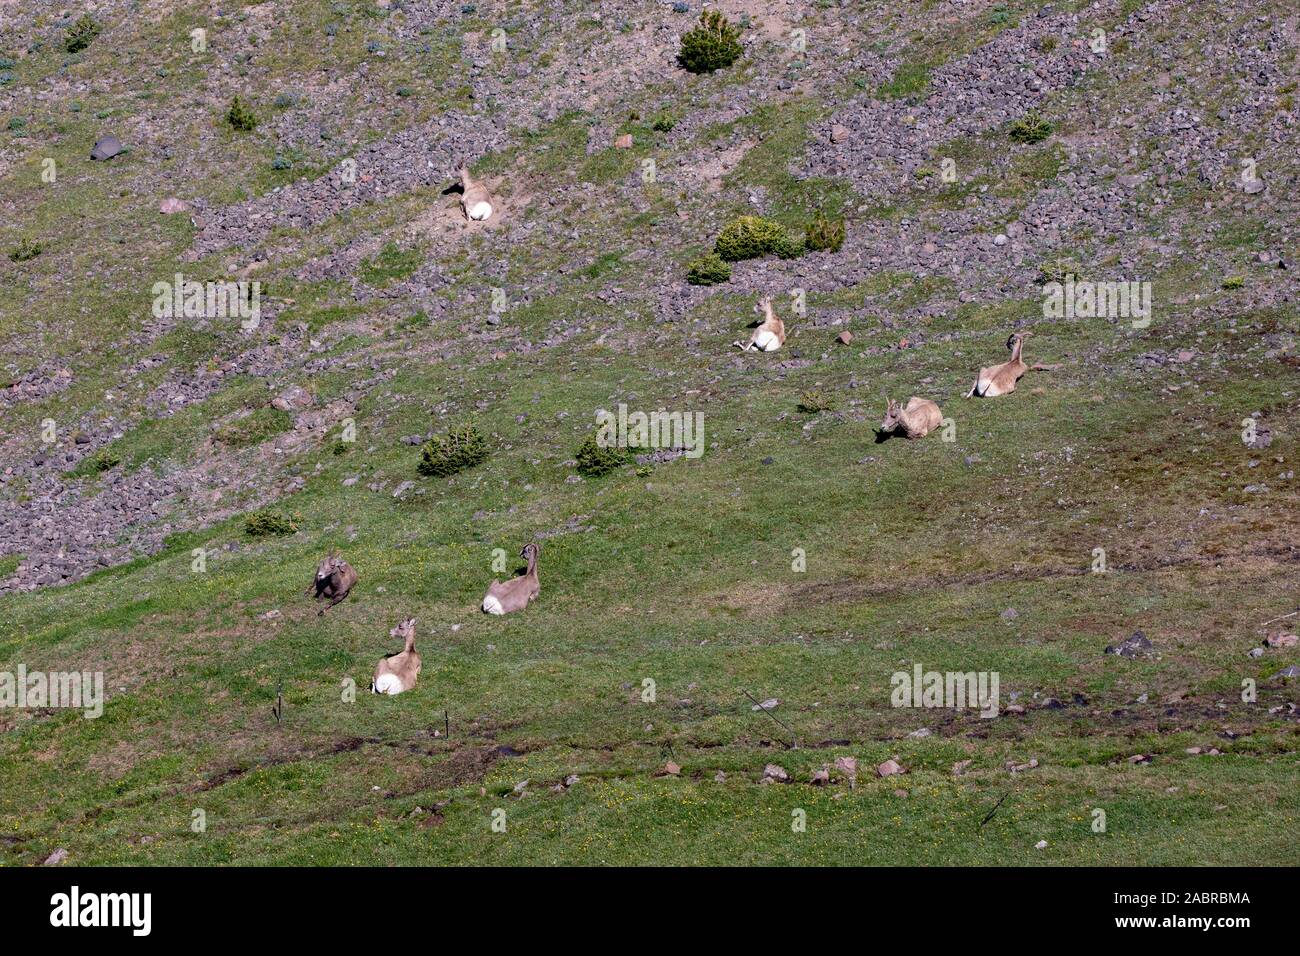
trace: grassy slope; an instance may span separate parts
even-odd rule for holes
[[[560,248],[542,237],[510,254],[520,278],[566,259],[590,263],[505,320],[535,338],[574,320],[585,330],[559,348],[446,362],[427,349],[451,330],[414,328],[407,360],[380,333],[331,345],[369,348],[399,371],[358,409],[361,442],[340,456],[328,440],[291,463],[309,482],[286,506],[303,514],[303,531],[287,540],[249,541],[239,520],[176,538],[167,551],[69,587],[1,598],[0,667],[105,669],[113,698],[99,721],[64,713],[10,715],[0,745],[0,860],[26,864],[63,845],[78,863],[731,863],[1286,863],[1298,814],[1295,722],[1266,712],[1296,692],[1267,688],[1253,706],[1237,701],[1241,678],[1263,679],[1296,655],[1246,659],[1256,628],[1294,593],[1294,493],[1278,485],[1266,501],[1241,495],[1249,458],[1294,455],[1294,437],[1276,424],[1295,408],[1293,369],[1256,357],[1237,384],[1163,391],[1185,379],[1176,370],[1138,376],[1128,358],[1153,348],[1215,348],[1279,321],[1254,314],[1199,338],[1190,305],[1141,333],[1111,323],[1039,325],[1032,358],[1066,367],[1032,376],[1005,402],[961,403],[971,368],[997,353],[1009,317],[998,307],[965,308],[930,321],[926,348],[867,355],[900,335],[857,323],[853,348],[828,351],[831,332],[802,322],[790,344],[814,364],[777,373],[769,362],[684,353],[682,340],[730,341],[751,300],[722,291],[697,309],[690,327],[654,337],[590,294],[637,281],[635,264],[598,257],[631,242],[633,224],[611,220]],[[703,408],[711,447],[704,458],[567,485],[568,460],[599,409],[622,400],[642,408]],[[65,210],[85,208],[122,242],[107,274],[128,291],[174,270],[190,234],[130,197],[82,206],[111,193],[105,168],[90,168],[49,208],[9,185],[41,236],[62,236]],[[970,715],[889,709],[889,676],[917,661],[929,669],[998,670],[1004,693],[1060,697],[1070,706],[984,721]],[[435,406],[440,424],[471,414],[498,438],[491,460],[404,503],[364,489],[369,480],[414,478],[415,451],[396,439],[428,427]],[[636,155],[586,155],[564,118],[500,166],[521,162],[535,192],[584,180],[616,185],[636,169]],[[560,529],[573,517],[584,529],[545,540],[542,599],[526,615],[497,621],[476,613],[496,546],[513,553],[533,532]],[[924,381],[957,423],[957,442],[870,444],[879,388],[910,395]],[[55,249],[32,266],[52,284],[42,293],[87,312],[49,339],[76,353],[75,332],[112,339],[127,321],[99,311],[80,251]],[[392,623],[418,615],[425,671],[414,693],[382,701],[363,692]],[[811,122],[818,110],[803,103],[744,121],[772,135],[736,177],[762,184],[803,148],[786,124]],[[363,576],[356,593],[324,620],[300,595],[316,556],[340,545]],[[202,417],[181,414],[127,434],[126,468],[197,449]],[[101,379],[80,354],[77,386],[16,413],[14,427],[95,402],[124,356],[99,352]],[[400,200],[304,238],[331,248],[413,215],[416,204]],[[902,276],[846,297],[870,315],[886,315],[917,290]],[[811,769],[850,753],[864,766],[858,788],[804,786]],[[193,178],[229,202],[242,159],[207,156]],[[1102,657],[1101,647],[1141,627],[1163,651],[1155,662]],[[1263,408],[1279,433],[1266,456],[1241,447],[1237,422]],[[777,712],[803,746],[787,752],[784,728],[752,710],[744,692],[783,700]],[[794,406],[811,387],[836,395],[844,412],[803,417]],[[873,779],[869,767],[894,755],[911,771],[899,781]],[[649,219],[673,217],[677,197],[646,190]],[[783,764],[798,785],[758,786],[766,762]],[[623,322],[634,352],[598,341],[601,328]],[[240,381],[210,400],[214,416],[245,400]],[[205,575],[190,572],[190,548],[239,549],[215,551]],[[1105,547],[1115,574],[1087,575],[1093,547]],[[1113,365],[1104,387],[1089,374],[1090,353]],[[89,127],[63,141],[70,157],[94,139]],[[1092,808],[1107,810],[1108,833],[1091,832]],[[653,776],[671,758],[683,767],[681,780]],[[582,781],[560,795],[546,788],[574,772]],[[658,703],[639,702],[645,677],[656,680]],[[807,833],[791,832],[792,809],[808,811]],[[496,807],[508,811],[506,834],[488,828]],[[791,549],[806,549],[808,571],[791,571]],[[188,830],[195,809],[206,811],[207,833]],[[278,725],[270,709],[282,685],[286,712]],[[354,704],[341,699],[345,677],[361,687]],[[1225,751],[1217,758],[1184,754],[1192,745]],[[1013,777],[1005,761],[1042,763]],[[248,170],[250,195],[270,185]],[[810,187],[808,202],[843,196]],[[1192,521],[1203,506],[1224,520]]]

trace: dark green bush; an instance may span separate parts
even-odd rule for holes
[[[720,257],[715,251],[694,260],[688,267],[687,280],[690,284],[699,285],[711,285],[726,282],[731,278],[732,271],[731,266]]]
[[[696,74],[711,73],[731,65],[743,55],[739,29],[730,24],[722,14],[716,11],[703,11],[697,27],[683,35],[679,63],[688,71]]]
[[[1008,128],[1008,135],[1013,141],[1026,144],[1038,143],[1050,136],[1054,129],[1053,124],[1043,118],[1036,112],[1030,112],[1010,124]]]
[[[35,258],[40,255],[43,250],[43,245],[38,241],[25,236],[19,239],[18,245],[9,250],[8,257],[15,262],[24,262]]]
[[[618,447],[602,447],[594,434],[587,437],[576,453],[577,467],[578,472],[589,477],[599,477],[619,469],[628,463],[628,454],[626,450]]]
[[[226,117],[231,127],[240,132],[249,132],[257,127],[257,119],[251,108],[246,105],[240,96],[236,95],[232,101]]]
[[[446,477],[479,464],[488,457],[489,451],[487,439],[473,424],[467,423],[450,428],[445,436],[426,442],[422,447],[422,457],[417,469],[421,475],[433,477]]]
[[[87,48],[92,43],[102,30],[101,25],[89,14],[84,14],[73,23],[65,36],[64,45],[65,50],[70,53],[77,53]]]
[[[807,390],[801,396],[798,407],[799,412],[813,414],[834,409],[835,405],[834,400],[819,390]]]
[[[272,510],[260,510],[247,515],[245,523],[245,532],[250,536],[256,537],[273,535],[280,536],[294,534],[298,531],[301,521],[301,517],[298,513],[286,514]]]
[[[843,219],[833,219],[817,214],[807,228],[805,238],[805,245],[808,250],[815,251],[825,250],[835,252],[839,251],[845,241],[846,233],[846,225]]]
[[[794,238],[778,223],[761,217],[746,215],[733,220],[724,227],[715,244],[715,252],[724,260],[731,262],[755,258],[771,253],[783,258],[795,258],[803,252],[803,244]]]

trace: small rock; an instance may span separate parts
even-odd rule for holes
[[[1008,621],[1018,619],[1018,611],[1014,608],[1007,608],[1000,615],[1001,619]]]
[[[161,213],[166,214],[173,214],[188,211],[191,209],[190,205],[184,201],[176,197],[169,197],[162,200],[159,207]]]
[[[117,137],[111,133],[96,141],[90,155],[92,160],[103,161],[109,160],[123,151],[123,146]]]
[[[851,136],[851,131],[846,127],[837,124],[832,127],[830,137],[832,143],[838,144],[847,141]]]
[[[767,764],[764,769],[762,777],[762,781],[788,782],[789,778],[787,773],[783,768],[778,765],[772,764]]]
[[[59,848],[54,851],[44,860],[42,865],[47,866],[54,866],[59,865],[65,861],[69,854],[65,848]]]
[[[1281,647],[1283,648],[1296,646],[1300,638],[1295,634],[1278,633],[1273,635],[1268,636],[1265,640],[1265,644],[1270,647],[1277,648]]]
[[[905,772],[904,768],[894,759],[889,759],[879,765],[876,769],[878,776],[884,777],[901,774]]]
[[[1048,844],[1047,840],[1039,840],[1035,845],[1035,849],[1041,850],[1047,848]]]
[[[614,144],[615,147],[621,149],[628,149],[632,147],[633,143],[633,138],[630,133],[619,136],[615,139]]]
[[[755,712],[761,710],[766,711],[770,711],[774,709],[780,704],[780,700],[775,698],[769,698],[758,704],[752,706],[751,710]]]

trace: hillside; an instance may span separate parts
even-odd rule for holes
[[[103,1],[85,8],[0,0],[0,673],[102,671],[107,702],[96,720],[70,709],[0,707],[0,862],[102,864],[1293,864],[1300,789],[1300,646],[1268,639],[1300,628],[1298,541],[1300,13],[1279,0],[1067,2],[719,0],[745,48],[734,65],[695,75],[677,62],[701,3],[294,0],[256,5]],[[701,413],[702,455],[650,449],[604,476],[576,467],[599,411]],[[742,215],[764,216],[800,241],[812,223],[845,221],[843,246],[734,261],[729,281],[696,286],[687,272]],[[925,671],[998,674],[1001,710],[891,707],[894,675]],[[1054,283],[1149,282],[1150,315],[1048,315],[1043,308]],[[257,321],[164,310],[176,281],[259,283]],[[518,615],[482,615],[483,591],[538,540],[540,598]],[[414,690],[391,698],[366,692],[377,660],[402,648],[389,629],[413,617],[424,668]],[[420,473],[421,445],[467,423],[486,437],[487,460],[447,477]],[[947,425],[919,441],[877,439],[887,397],[937,401]],[[360,574],[350,597],[322,616],[303,591],[331,548]],[[1017,330],[1030,368],[1010,396],[964,399],[981,368],[1005,361]],[[779,352],[741,352],[759,299],[770,296],[789,333]],[[453,186],[461,162],[492,192],[493,217],[468,223]],[[1140,631],[1151,645],[1131,655],[1105,652]]]

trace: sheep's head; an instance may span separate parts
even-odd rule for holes
[[[415,633],[416,618],[411,618],[402,621],[396,626],[390,630],[390,636],[399,638],[405,641],[413,640]]]
[[[321,559],[318,564],[316,575],[316,580],[323,580],[331,576],[336,569],[341,565],[342,561],[337,555],[332,553]]]
[[[886,395],[886,413],[880,427],[880,431],[885,432],[893,432],[898,426],[901,419],[902,407],[900,403],[890,400]]]
[[[521,557],[531,562],[536,560],[540,553],[540,545],[535,542],[530,542],[523,547],[520,553]]]
[[[770,297],[763,297],[757,303],[754,308],[754,312],[759,315],[766,317],[770,316],[773,312],[772,307],[772,301]]]

